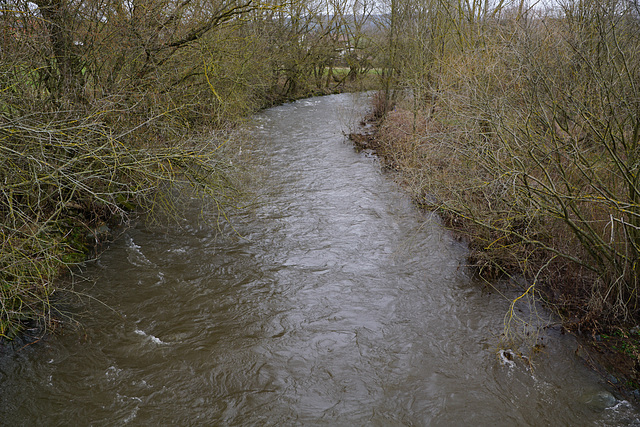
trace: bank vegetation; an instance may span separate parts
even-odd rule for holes
[[[235,206],[243,189],[234,181],[236,163],[228,162],[226,147],[233,143],[232,130],[244,117],[262,107],[303,96],[367,88],[376,61],[370,7],[367,3],[240,0],[33,0],[5,0],[0,2],[0,341],[11,339],[28,325],[38,324],[40,333],[55,324],[51,301],[60,291],[59,277],[85,258],[90,245],[99,243],[111,226],[124,223],[142,212],[179,214],[174,193],[188,191],[206,199],[224,216],[224,210]]]
[[[32,322],[46,328],[55,325],[51,301],[60,290],[57,277],[85,258],[89,245],[99,243],[106,230],[143,212],[179,213],[173,193],[188,191],[206,199],[221,214],[236,205],[243,189],[235,180],[237,163],[228,160],[234,129],[243,118],[260,108],[304,96],[381,87],[374,114],[379,123],[374,145],[385,163],[410,190],[417,204],[439,211],[451,227],[468,238],[477,275],[487,281],[507,277],[523,286],[523,297],[540,297],[559,314],[568,328],[592,335],[594,343],[610,342],[629,362],[630,377],[637,382],[640,351],[640,93],[640,7],[637,0],[552,0],[545,2],[518,0],[387,0],[376,3],[366,0],[126,0],[2,0],[0,16],[0,340],[10,339]]]
[[[524,296],[541,298],[560,315],[566,327],[590,337],[596,347],[615,336],[608,349],[624,355],[627,372],[637,386],[640,355],[640,278],[640,6],[635,0],[494,1],[390,0],[390,7],[385,91],[376,98],[376,117],[381,119],[375,141],[366,144],[375,146],[386,165],[410,189],[417,203],[440,212],[449,225],[468,239],[472,250],[471,260],[480,278],[509,277],[523,287]]]

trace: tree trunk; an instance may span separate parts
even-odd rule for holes
[[[74,43],[72,31],[74,24],[73,16],[68,9],[68,4],[63,0],[34,0],[42,15],[54,55],[55,61],[50,64],[50,80],[47,84],[52,95],[56,100],[65,97],[74,102],[86,102],[83,95],[84,79],[82,72],[82,65],[74,50]]]

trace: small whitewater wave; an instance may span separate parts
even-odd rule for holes
[[[135,266],[140,267],[147,266],[156,267],[156,265],[147,258],[142,251],[140,246],[135,243],[131,237],[127,236],[126,240],[127,246],[128,257],[127,258],[129,262]]]
[[[514,368],[516,365],[515,360],[514,362],[515,355],[512,350],[508,349],[505,350],[503,349],[498,352],[501,364],[510,368]]]
[[[150,334],[148,334],[144,331],[139,329],[137,329],[133,332],[135,333],[142,336],[147,338],[153,342],[154,343],[159,345],[163,344],[167,344],[155,336]]]

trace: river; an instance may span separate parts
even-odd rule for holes
[[[637,408],[614,397],[602,379],[585,367],[575,355],[576,341],[552,326],[540,332],[542,351],[528,363],[517,357],[510,360],[498,351],[508,299],[472,281],[465,267],[466,247],[442,228],[437,218],[418,211],[368,154],[355,152],[342,134],[365,114],[366,95],[344,94],[303,100],[273,108],[256,115],[249,126],[254,139],[252,154],[263,160],[260,179],[261,204],[230,215],[237,232],[222,233],[185,208],[193,219],[170,228],[140,224],[126,231],[96,262],[88,263],[81,273],[95,285],[78,283],[76,290],[92,298],[69,308],[81,322],[80,329],[68,328],[37,343],[0,356],[0,425],[312,425],[343,426],[510,425],[640,425]]]

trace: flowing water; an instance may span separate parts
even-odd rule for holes
[[[253,119],[254,154],[264,160],[261,182],[264,202],[231,218],[238,232],[222,234],[198,220],[194,209],[192,222],[170,229],[140,225],[126,231],[97,262],[89,264],[82,273],[96,283],[81,290],[96,299],[86,304],[80,331],[70,329],[0,358],[0,425],[313,425],[382,426],[405,425],[625,425],[639,422],[636,408],[608,392],[603,381],[577,360],[575,340],[551,327],[542,332],[543,352],[533,360],[533,368],[517,357],[512,360],[497,351],[508,301],[497,292],[489,292],[470,280],[464,267],[466,248],[441,229],[437,219],[418,212],[371,156],[356,152],[344,139],[345,126],[363,115],[365,95],[339,95],[300,101],[266,110]]]

